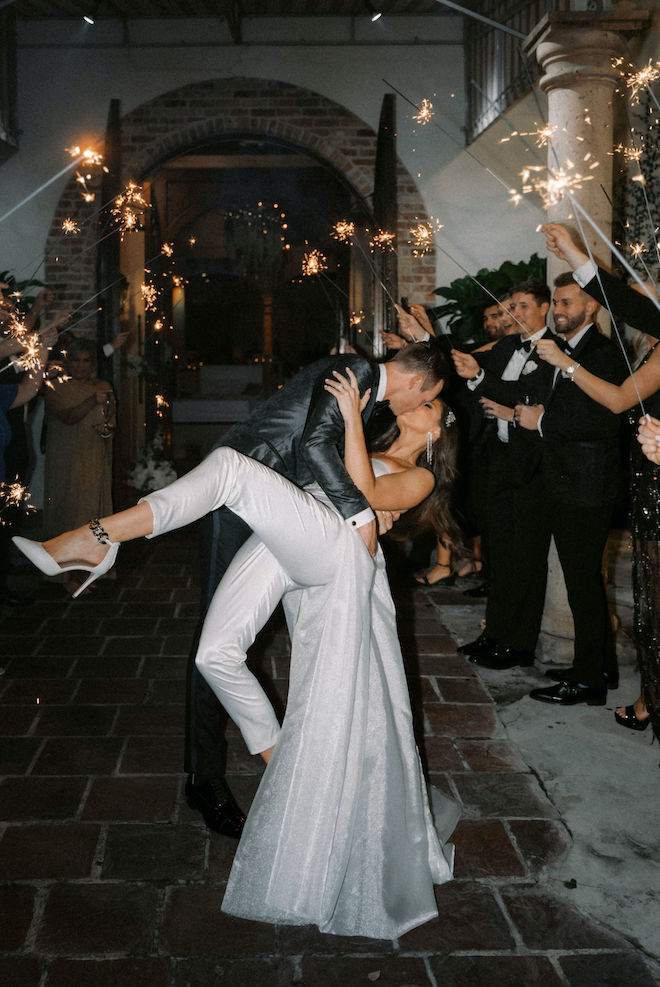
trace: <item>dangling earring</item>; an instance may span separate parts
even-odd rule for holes
[[[433,459],[433,439],[432,432],[428,430],[427,434],[426,449],[426,456],[428,466],[432,465]]]

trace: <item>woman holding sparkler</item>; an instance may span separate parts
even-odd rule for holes
[[[223,903],[223,910],[248,918],[286,924],[316,923],[323,932],[384,938],[398,936],[438,914],[432,885],[451,880],[451,853],[443,850],[432,822],[414,736],[407,687],[382,552],[373,557],[315,484],[303,491],[266,466],[223,446],[187,475],[141,501],[136,507],[40,545],[19,539],[16,544],[44,571],[59,571],[59,563],[84,558],[100,572],[111,566],[121,541],[170,531],[225,503],[255,531],[233,560],[214,596],[200,640],[196,664],[242,732],[250,752],[260,754],[268,766],[244,828]],[[413,514],[447,528],[457,439],[454,419],[439,397],[398,416],[396,431],[371,459],[367,453],[361,417],[369,392],[361,399],[355,376],[349,371],[326,380],[326,390],[335,396],[345,422],[345,464],[353,481],[375,509]],[[286,715],[281,730],[267,698],[245,665],[245,651],[283,595],[292,640],[291,679]],[[458,817],[454,802],[434,798],[436,824],[447,838]]]
[[[635,637],[641,676],[641,694],[633,704],[615,709],[615,718],[620,725],[636,730],[645,730],[650,723],[660,740],[660,466],[644,456],[637,441],[631,443],[631,525],[633,540],[633,584]],[[544,226],[549,250],[570,264],[584,290],[604,303],[604,289],[611,307],[624,315],[627,323],[646,333],[650,347],[640,366],[619,386],[602,380],[578,364],[571,370],[573,382],[590,397],[615,413],[631,410],[630,423],[634,430],[638,422],[640,411],[637,406],[643,401],[646,413],[660,417],[660,311],[652,301],[601,269],[596,270],[586,253],[576,246],[565,227],[552,223]],[[536,344],[539,357],[566,372],[573,362],[571,355],[561,350],[551,340],[545,339]],[[647,293],[657,296],[651,287]]]
[[[111,513],[112,441],[115,424],[115,403],[111,384],[97,378],[96,346],[92,340],[73,338],[66,355],[66,377],[56,381],[45,391],[46,436],[44,530],[47,537],[65,528],[74,528],[93,515]],[[83,581],[73,573],[64,580],[68,592],[75,592]]]

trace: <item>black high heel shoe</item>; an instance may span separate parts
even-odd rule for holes
[[[429,586],[441,586],[450,587],[454,585],[456,576],[451,570],[451,566],[448,564],[440,564],[436,563],[429,572],[437,568],[449,569],[449,575],[433,581],[428,580],[428,574],[420,577],[416,577],[416,582],[422,585]]]
[[[615,711],[615,718],[618,724],[633,730],[642,731],[648,727],[651,718],[650,715],[643,719],[638,718],[633,705],[625,706],[625,714],[621,715]]]

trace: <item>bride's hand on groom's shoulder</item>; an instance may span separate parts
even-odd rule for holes
[[[333,371],[333,377],[325,379],[325,390],[334,395],[337,401],[341,414],[346,422],[353,421],[359,419],[369,400],[371,389],[367,389],[364,395],[360,395],[359,387],[356,376],[350,368],[346,368],[346,377],[338,371]]]

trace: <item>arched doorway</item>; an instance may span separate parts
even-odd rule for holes
[[[314,92],[277,81],[252,79],[215,79],[167,92],[122,117],[120,134],[121,182],[146,182],[155,204],[149,232],[126,235],[121,250],[121,270],[127,284],[123,293],[122,322],[138,338],[141,356],[150,343],[165,342],[169,331],[176,350],[183,345],[183,353],[203,344],[212,359],[226,359],[228,350],[240,360],[264,354],[264,325],[271,317],[273,328],[273,349],[277,350],[276,334],[286,343],[288,369],[319,351],[325,351],[350,311],[371,308],[356,256],[345,262],[340,244],[327,241],[331,223],[346,216],[336,214],[340,206],[368,214],[373,188],[377,135],[345,108]],[[312,297],[295,296],[293,270],[272,313],[265,313],[262,293],[260,344],[254,329],[246,332],[241,322],[254,298],[242,304],[237,284],[230,284],[237,272],[225,239],[226,209],[232,196],[211,209],[211,195],[190,195],[192,161],[185,162],[186,180],[174,195],[177,170],[186,157],[219,158],[226,191],[232,188],[226,176],[241,170],[226,159],[247,156],[255,174],[258,159],[284,158],[284,165],[267,170],[294,190],[291,204],[286,206],[302,232],[320,211],[326,224],[325,241],[333,254],[334,269],[328,271],[330,300],[319,301],[309,288],[302,289]],[[60,200],[47,246],[47,279],[66,286],[66,305],[89,314],[91,331],[95,314],[94,247],[97,230],[91,219],[96,205],[83,203],[73,179]],[[414,256],[408,241],[410,223],[428,218],[411,175],[399,164],[397,174],[399,224],[397,228],[399,292],[419,300],[434,288],[434,256]],[[182,241],[180,261],[189,265],[185,321],[181,323],[181,291],[171,292],[170,309],[161,321],[146,310],[141,292],[146,259],[162,277],[164,264],[158,257],[162,220],[165,232]],[[124,434],[119,444],[121,457],[129,464],[144,441],[144,423],[154,411],[155,388],[129,383],[122,392]],[[196,224],[200,223],[200,238],[216,245],[199,266],[185,248],[185,237],[197,239]],[[299,205],[291,177],[298,172],[306,174],[311,182]],[[62,223],[66,217],[78,222],[81,236],[62,242]],[[313,314],[297,322],[290,332],[286,312],[294,306]],[[272,207],[283,196],[278,188],[277,194],[256,199]],[[214,321],[229,326],[229,331],[207,332]],[[324,209],[318,210],[318,186],[322,177]],[[251,208],[244,188],[238,209]],[[208,161],[202,161],[197,174],[209,173]],[[163,335],[154,326],[159,320],[167,327]],[[342,289],[349,297],[339,303]]]

